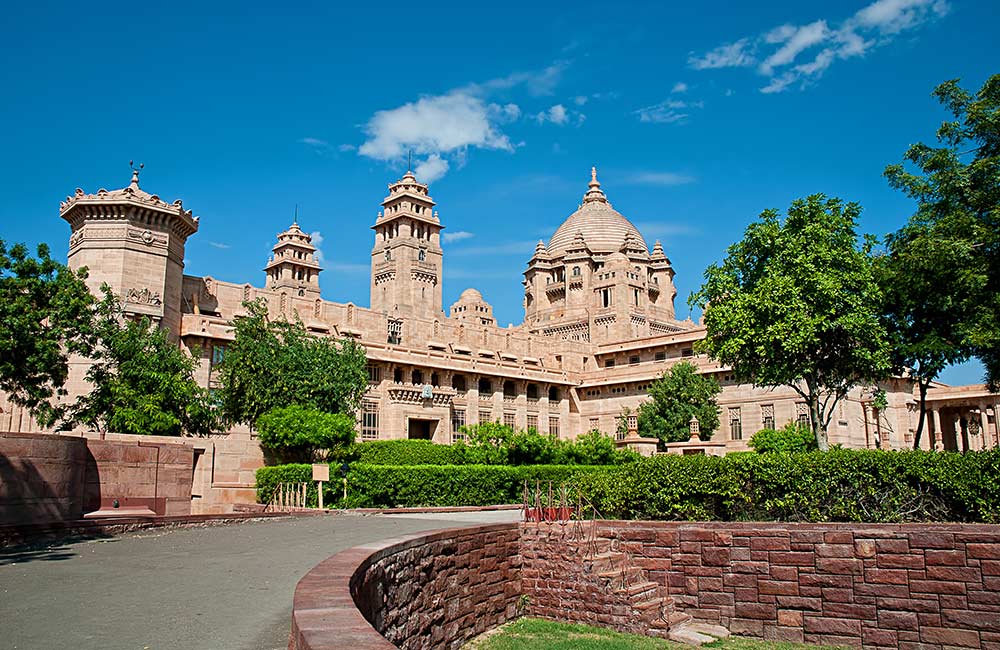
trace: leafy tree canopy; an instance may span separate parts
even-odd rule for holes
[[[261,300],[243,303],[248,315],[237,317],[234,322],[235,339],[226,349],[219,372],[220,387],[218,394],[227,421],[254,425],[263,414],[275,408],[296,404],[313,408],[328,413],[341,413],[353,417],[367,386],[366,356],[363,348],[353,341],[314,336],[308,333],[301,322],[274,321],[268,320],[266,304]]]
[[[207,390],[199,385],[193,375],[198,362],[168,338],[168,333],[153,324],[145,317],[133,320],[123,317],[120,303],[106,284],[102,288],[104,298],[97,306],[93,325],[97,343],[92,356],[93,362],[86,374],[86,379],[93,387],[90,393],[82,396],[69,408],[61,426],[67,428],[74,423],[82,423],[100,430],[118,433],[174,436],[184,434],[207,435],[219,427],[215,409]]]
[[[715,399],[722,390],[713,376],[698,374],[696,366],[688,362],[681,362],[668,369],[661,378],[652,383],[648,392],[651,400],[640,405],[638,413],[638,432],[645,437],[656,437],[663,443],[687,441],[690,437],[690,421],[693,415],[698,419],[701,440],[709,440],[719,425],[718,407]]]
[[[691,296],[690,303],[702,307],[707,334],[700,347],[716,360],[732,369],[738,379],[759,386],[787,385],[800,394],[809,406],[812,426],[820,449],[828,448],[826,429],[837,403],[852,387],[884,377],[890,368],[888,340],[880,317],[881,294],[874,272],[870,237],[859,248],[856,225],[861,206],[816,194],[793,202],[783,222],[776,210],[767,210],[745,230],[744,239],[729,247],[725,260],[706,269],[703,286]]]
[[[49,400],[66,394],[64,386],[69,374],[69,357],[73,354],[89,354],[92,348],[91,313],[95,300],[83,281],[87,277],[86,268],[75,272],[51,259],[48,245],[40,244],[37,249],[37,258],[32,257],[24,245],[18,244],[8,247],[0,239],[0,390],[8,394],[12,402],[26,407],[43,426],[50,426],[60,417],[61,409]]]
[[[342,452],[355,442],[355,422],[353,417],[340,413],[327,413],[301,405],[293,404],[288,406],[275,408],[262,415],[257,422],[260,444],[265,448],[275,453],[284,460],[293,461],[311,462],[318,451],[326,451],[328,456],[337,456],[338,451]]]
[[[919,207],[906,226],[889,238],[890,251],[904,271],[918,273],[933,265],[926,293],[912,294],[929,302],[927,309],[947,308],[948,315],[924,314],[910,306],[910,296],[904,294],[899,314],[906,343],[915,348],[904,348],[899,356],[919,367],[924,361],[930,373],[940,364],[958,361],[970,354],[981,359],[986,369],[986,378],[993,389],[1000,389],[1000,74],[991,76],[974,96],[960,87],[957,79],[940,84],[933,93],[955,119],[942,123],[937,132],[938,148],[919,142],[906,151],[903,163],[888,166],[884,172],[891,185],[917,201]]]

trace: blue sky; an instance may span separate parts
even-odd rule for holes
[[[169,200],[180,198],[201,217],[201,230],[188,242],[186,272],[259,285],[274,236],[289,224],[297,203],[302,227],[320,234],[326,270],[321,278],[324,298],[367,305],[372,224],[388,183],[405,172],[407,149],[414,149],[416,170],[428,179],[446,229],[444,291],[446,307],[468,286],[476,286],[494,306],[499,324],[522,320],[520,276],[537,240],[546,239],[578,205],[594,164],[613,205],[640,227],[649,244],[661,239],[677,273],[679,317],[703,272],[761,211],[818,191],[863,204],[863,230],[881,235],[902,225],[914,206],[887,186],[880,172],[916,140],[929,140],[945,114],[929,95],[936,83],[956,77],[975,90],[1000,63],[999,5],[965,0],[880,0],[827,3],[428,3],[20,3],[6,8],[0,43],[3,52],[0,173],[7,198],[0,210],[0,239],[48,243],[64,257],[70,230],[58,217],[58,201],[77,188],[120,187],[128,182],[128,160],[145,162],[142,187]],[[973,364],[950,370],[944,379],[956,383],[980,381],[982,371]]]

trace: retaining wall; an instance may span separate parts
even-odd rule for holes
[[[1000,650],[1000,527],[984,525],[890,525],[718,523],[599,522],[597,532],[603,536],[619,535],[627,552],[651,579],[668,586],[678,610],[728,627],[735,633],[776,640],[913,650],[940,650],[959,647]],[[357,547],[329,558],[307,574],[295,589],[290,650],[455,649],[477,634],[520,615],[519,600],[529,579],[536,599],[547,589],[560,589],[560,608],[534,612],[529,602],[526,614],[615,625],[606,599],[574,591],[562,582],[538,585],[537,576],[579,571],[580,558],[532,524],[502,524],[460,529]]]

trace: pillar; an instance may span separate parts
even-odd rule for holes
[[[939,409],[936,406],[929,409],[928,434],[927,439],[930,450],[935,450],[939,448],[939,444],[941,437],[941,422]]]

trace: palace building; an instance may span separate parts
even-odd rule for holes
[[[239,283],[183,274],[184,243],[198,231],[199,220],[178,200],[170,203],[140,188],[137,169],[126,188],[89,194],[79,189],[60,204],[60,216],[71,226],[68,266],[89,268],[88,284],[95,293],[106,282],[121,298],[126,312],[153,317],[183,347],[201,355],[198,380],[210,388],[216,383],[216,367],[232,337],[231,321],[242,313],[244,301],[263,298],[272,318],[299,318],[315,335],[355,338],[367,351],[369,387],[358,416],[359,439],[423,438],[446,444],[461,437],[460,426],[492,420],[569,439],[592,429],[615,435],[626,408],[634,411],[645,398],[648,386],[673,364],[684,360],[717,377],[723,389],[719,399],[721,425],[712,440],[724,450],[744,450],[748,438],[758,430],[808,418],[805,402],[790,388],[765,389],[736,383],[731,372],[695,352],[694,344],[705,335],[701,324],[675,318],[674,270],[661,242],[650,247],[640,231],[612,205],[593,169],[581,202],[546,242],[539,242],[523,274],[525,316],[522,325],[498,327],[490,305],[479,291],[469,287],[447,310],[442,302],[443,224],[427,188],[411,171],[390,185],[372,229],[370,307],[324,300],[320,293],[322,269],[309,234],[295,222],[278,235],[262,277]],[[856,389],[841,404],[830,425],[830,442],[852,447],[911,448],[918,413],[912,383],[901,378],[883,383],[890,405],[881,411],[872,407],[874,387]],[[997,446],[997,397],[980,386],[952,387],[937,385],[931,389],[927,447],[958,450]],[[31,431],[39,429],[22,410],[0,398],[0,431]],[[84,364],[75,363],[69,387],[71,395],[83,389]]]

